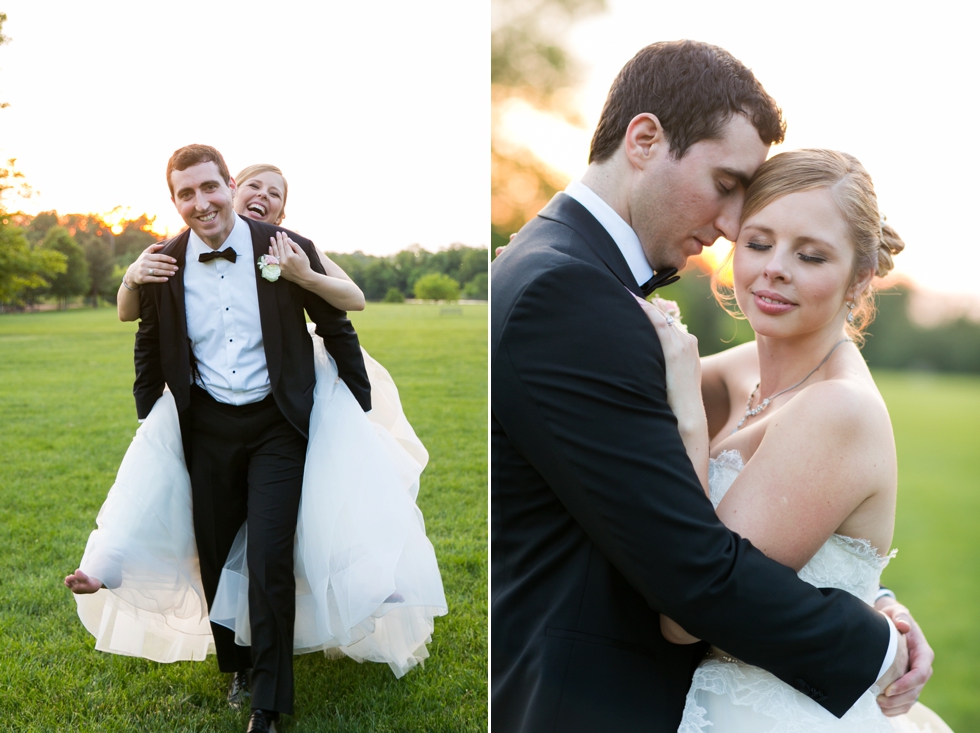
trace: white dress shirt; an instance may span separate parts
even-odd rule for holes
[[[639,239],[635,232],[616,211],[599,196],[584,184],[573,179],[563,192],[574,199],[589,211],[610,235],[623,255],[638,285],[642,285],[654,276],[654,271],[647,259]]]
[[[642,246],[635,232],[616,211],[597,194],[581,182],[572,180],[563,192],[574,199],[589,211],[610,235],[622,253],[639,286],[654,276],[654,272],[643,251]],[[897,653],[898,631],[891,619],[886,616],[890,630],[889,644],[878,676],[879,680],[892,664]]]
[[[249,226],[236,214],[234,228],[219,250],[213,250],[192,231],[189,235],[184,274],[185,305],[188,334],[200,377],[197,383],[219,402],[235,405],[243,405],[260,401],[270,393],[271,389],[263,340],[255,276],[256,265]],[[235,263],[220,258],[204,263],[199,262],[200,254],[221,250],[232,247],[238,257]]]

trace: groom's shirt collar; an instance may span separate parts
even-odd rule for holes
[[[192,255],[195,260],[202,254],[231,248],[236,251],[236,255],[240,257],[246,254],[250,257],[252,248],[250,230],[247,223],[236,213],[233,228],[224,242],[215,250],[205,243],[193,230],[189,230],[188,251],[188,258]]]
[[[635,232],[618,213],[597,194],[582,182],[572,180],[563,192],[574,199],[589,211],[610,235],[623,255],[638,285],[645,283],[654,276],[654,271],[647,260],[641,244]]]

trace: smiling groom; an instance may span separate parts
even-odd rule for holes
[[[293,631],[295,612],[293,549],[315,382],[313,347],[303,312],[308,313],[342,377],[365,412],[370,409],[370,387],[356,333],[345,314],[288,280],[264,278],[257,263],[280,228],[238,216],[233,209],[234,182],[220,153],[208,145],[189,145],[176,151],[166,166],[172,200],[188,228],[166,244],[160,252],[176,259],[180,274],[163,283],[146,283],[140,288],[141,321],[136,338],[134,391],[139,419],[145,419],[167,385],[172,392],[179,415],[185,457],[191,481],[195,533],[206,600],[210,609],[229,549],[243,522],[248,522],[249,611],[252,647],[237,646],[231,629],[211,623],[220,670],[231,673],[234,692],[250,682],[252,714],[247,731],[274,731],[278,715],[293,713]],[[324,272],[311,241],[289,232],[306,254],[314,271]]]

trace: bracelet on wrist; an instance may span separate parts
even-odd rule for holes
[[[122,280],[122,285],[128,290],[134,292],[138,290],[139,288],[139,284],[134,287],[129,286],[124,276]]]

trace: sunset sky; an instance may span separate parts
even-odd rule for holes
[[[570,32],[567,44],[586,72],[576,98],[585,126],[576,128],[536,114],[525,105],[514,104],[506,116],[507,129],[552,166],[572,177],[580,177],[586,166],[589,142],[611,82],[622,66],[642,47],[654,41],[691,38],[721,45],[750,67],[783,109],[788,125],[787,140],[773,151],[805,147],[829,147],[857,155],[874,179],[881,209],[906,242],[907,250],[896,258],[896,270],[931,292],[970,295],[980,303],[980,246],[973,231],[980,153],[974,129],[978,114],[977,87],[980,68],[975,55],[978,12],[948,0],[907,7],[879,1],[772,4],[755,0],[699,2],[694,12],[690,3],[653,3],[646,0],[607,0],[608,12],[581,21]]]
[[[448,0],[366,3],[168,1],[161,3],[6,0],[0,8],[9,18],[2,31],[12,41],[0,47],[0,100],[11,105],[0,112],[0,156],[17,158],[17,166],[40,194],[26,202],[8,201],[9,206],[27,211],[106,212],[118,206],[157,216],[157,227],[175,232],[183,226],[170,200],[164,171],[173,150],[189,143],[208,143],[222,151],[233,175],[248,164],[266,161],[282,168],[289,182],[286,226],[309,237],[326,250],[389,254],[416,243],[432,251],[456,242],[485,247],[489,239],[489,5]]]

